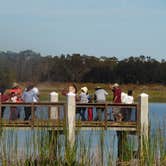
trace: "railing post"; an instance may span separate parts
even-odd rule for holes
[[[56,119],[57,121],[58,117],[58,106],[51,106],[50,111],[50,117],[48,118],[52,119]],[[51,92],[50,95],[50,102],[58,102],[58,93],[54,92]]]
[[[139,142],[140,146],[138,147],[140,148],[139,151],[140,158],[143,154],[143,144],[144,142],[146,146],[148,142],[146,141],[148,141],[149,129],[149,114],[148,99],[148,95],[144,93],[142,93],[141,95],[140,93],[139,100],[139,112],[140,110],[139,115],[139,117],[138,117],[140,121],[139,124],[139,133],[140,131],[139,136],[140,134],[139,140],[140,138]]]
[[[31,126],[34,127],[35,114],[35,112],[33,111],[35,111],[34,107],[34,103],[32,103],[31,106]]]
[[[73,147],[75,142],[75,119],[76,107],[75,94],[71,92],[67,94],[67,102],[66,117],[66,124],[68,141],[71,147]]]
[[[107,112],[107,103],[105,103],[104,115],[105,127],[105,131],[107,128],[107,123],[108,119]]]
[[[142,93],[139,97],[139,105],[140,111],[139,109],[140,113],[140,132],[141,132],[140,134],[146,138],[147,139],[148,139],[149,127],[149,115],[148,100],[148,95],[144,93]]]

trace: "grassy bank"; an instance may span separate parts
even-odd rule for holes
[[[131,84],[124,84],[126,85],[121,85],[122,91],[126,92],[130,89],[133,90],[133,94],[136,102],[138,98],[138,96],[142,93],[147,93],[149,96],[149,101],[152,102],[166,102],[166,86],[158,84],[141,85]],[[69,84],[70,83],[40,83],[39,82],[38,87],[40,91],[40,99],[43,101],[48,101],[49,99],[49,93],[53,91],[57,91],[59,94],[60,100],[65,100],[65,96],[61,95],[62,90],[67,88]],[[92,96],[94,94],[95,88],[96,86],[100,86],[107,90],[107,91],[109,94],[108,98],[107,99],[108,101],[112,101],[112,94],[110,89],[109,88],[109,84],[95,83],[77,83],[78,93],[80,89],[80,88],[84,86],[87,86],[89,90],[89,92]],[[25,84],[21,84],[22,87],[25,87]]]

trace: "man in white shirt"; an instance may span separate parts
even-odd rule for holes
[[[134,97],[132,95],[132,90],[128,90],[128,93],[126,97],[125,98],[125,104],[133,104],[134,102]],[[124,121],[131,121],[131,118],[132,108],[127,108],[126,110],[125,108],[124,117]]]
[[[37,98],[34,97],[33,100],[33,102],[38,102],[39,100],[39,89],[38,88],[34,86],[32,89],[32,91],[36,94]]]

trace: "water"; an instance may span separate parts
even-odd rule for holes
[[[104,152],[104,156],[107,156],[106,152],[111,151],[112,153],[112,157],[114,160],[117,156],[117,143],[116,132],[108,130],[104,131],[97,131],[93,130],[93,131],[80,131],[76,138],[77,142],[82,141],[83,141],[88,148],[90,145],[94,154],[100,149],[98,149],[101,143],[101,137],[103,137],[105,151]],[[24,149],[28,144],[33,149],[34,149],[34,144],[32,144],[31,140],[35,138],[38,142],[39,141],[34,134],[38,131],[34,129],[35,130],[15,130],[17,131],[3,130],[3,132],[1,138],[1,142],[0,151],[2,147],[2,144],[4,144],[12,147],[8,147],[10,151],[10,149],[16,145],[8,145],[9,140],[15,144],[16,140],[14,140],[16,137],[17,141],[17,147],[22,154]],[[162,103],[150,103],[149,106],[149,115],[151,130],[152,131],[158,127],[160,126],[163,130],[164,133],[166,133],[165,129],[166,123],[166,119],[165,121],[166,115],[166,104]],[[41,119],[48,119],[48,115],[45,110],[47,109],[44,107],[39,107],[36,112],[36,116]],[[4,118],[7,119],[9,118],[9,108],[7,108],[4,114]],[[22,107],[20,110],[20,119],[24,119],[24,111]],[[10,136],[9,132],[13,132],[13,138],[9,138],[5,139],[5,136]],[[132,141],[135,142],[135,137],[131,136],[127,137]],[[138,147],[139,146],[135,143],[133,148],[137,149]],[[63,140],[63,136],[61,134],[60,139]],[[32,153],[32,150],[27,153]]]
[[[149,107],[150,112],[149,110],[149,116],[151,127],[151,129],[155,129],[155,128],[160,126],[158,125],[162,125],[163,128],[166,124],[166,119],[165,121],[166,117],[166,104],[164,103],[151,103],[150,102]]]

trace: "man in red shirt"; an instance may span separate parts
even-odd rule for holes
[[[116,131],[117,137],[117,142],[118,146],[117,150],[118,150],[117,154],[118,156],[118,160],[121,160],[123,155],[123,150],[121,149],[124,149],[124,140],[128,139],[126,138],[126,134],[125,131]],[[112,87],[110,84],[110,87],[113,93],[113,103],[118,103],[116,104],[122,103],[121,98],[121,94],[122,92],[120,86],[119,88],[119,84],[115,83]],[[122,121],[123,118],[122,113],[122,109],[118,107],[114,107],[112,111],[114,119],[119,122]]]
[[[121,92],[122,92],[119,86],[119,84],[115,83],[112,88],[113,88],[113,102],[116,103],[121,103]]]
[[[112,85],[114,86],[110,85],[110,87],[113,93],[113,103],[119,104],[120,102],[121,104],[121,91],[122,93],[120,86],[119,88],[119,84],[115,83],[115,84]],[[112,111],[114,119],[116,120],[114,121],[122,121],[123,116],[122,118],[122,116],[121,109],[117,107],[114,107]]]

